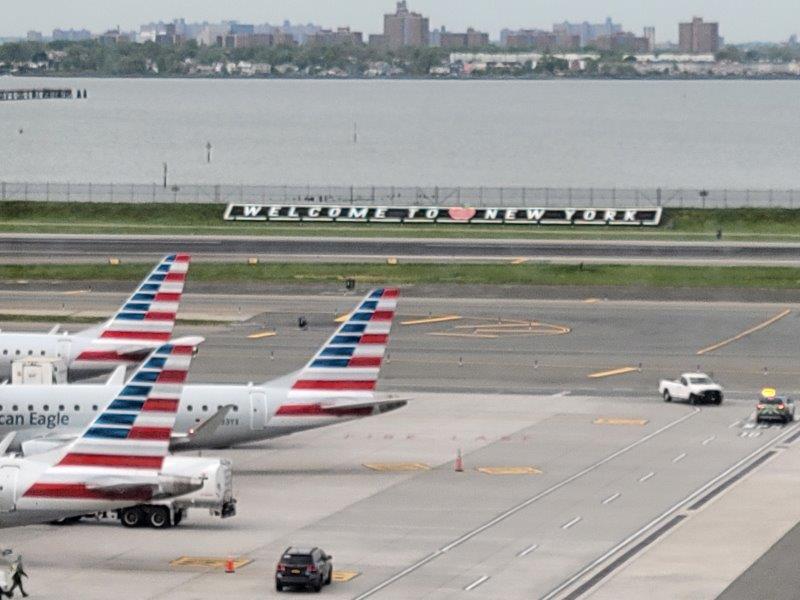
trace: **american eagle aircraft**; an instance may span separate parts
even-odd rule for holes
[[[404,406],[407,400],[391,397],[377,397],[375,390],[397,304],[398,289],[378,289],[368,293],[349,317],[301,370],[259,385],[188,384],[184,387],[170,449],[181,450],[224,447],[282,436],[296,432],[387,412]],[[20,445],[24,455],[48,451],[67,442],[94,417],[105,396],[125,391],[113,375],[107,384],[93,384],[0,386],[0,435],[16,432],[15,449]]]
[[[113,317],[104,323],[74,334],[58,333],[59,325],[47,333],[28,333],[0,332],[0,378],[10,379],[12,362],[29,357],[61,358],[67,366],[70,381],[84,379],[110,372],[120,365],[130,366],[140,362],[152,349],[169,340],[172,334],[190,259],[188,254],[173,254],[165,257],[143,281]]]
[[[74,440],[50,451],[27,457],[7,456],[0,458],[0,527],[11,527],[47,522],[93,513],[120,509],[156,499],[165,499],[180,496],[200,488],[203,483],[203,459],[167,456],[183,385],[195,348],[202,338],[185,338],[158,347],[135,372],[122,389],[101,388],[103,400],[101,409],[90,418]],[[62,401],[80,402],[80,387],[61,386],[67,393]],[[0,454],[5,454],[14,433],[5,437],[0,445]]]

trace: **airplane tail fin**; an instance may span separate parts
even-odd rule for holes
[[[353,397],[371,397],[374,393],[395,314],[399,290],[394,288],[374,289],[368,293],[349,317],[320,349],[304,368],[297,373],[289,393],[289,397],[298,398]]]
[[[163,258],[142,282],[111,319],[102,324],[80,332],[78,336],[94,340],[77,357],[78,364],[85,366],[96,363],[105,368],[112,367],[115,363],[124,364],[134,360],[140,360],[147,351],[168,341],[172,335],[188,269],[190,258],[189,254],[173,254]]]
[[[98,413],[94,420],[75,440],[60,448],[51,458],[54,463],[24,495],[38,497],[79,498],[125,497],[132,494],[149,495],[168,452],[181,395],[195,349],[204,338],[192,337],[179,339],[160,346],[134,372],[123,387]]]

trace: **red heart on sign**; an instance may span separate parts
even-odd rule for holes
[[[460,221],[468,221],[474,217],[476,213],[476,208],[457,207],[453,207],[448,210],[449,217],[453,220]]]

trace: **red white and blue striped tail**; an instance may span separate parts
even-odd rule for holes
[[[168,341],[172,335],[190,261],[189,254],[173,254],[165,257],[142,282],[114,316],[101,326],[82,332],[81,336],[92,335],[95,339],[77,356],[78,366],[89,367],[94,366],[108,368],[117,365],[140,361],[148,351]]]
[[[180,339],[158,347],[134,373],[120,392],[102,409],[94,420],[79,437],[53,456],[54,464],[46,470],[36,483],[25,492],[25,496],[59,498],[101,498],[150,493],[168,452],[181,395],[195,349],[204,339],[193,337]]]
[[[396,309],[399,290],[392,288],[372,290],[338,330],[322,347],[314,357],[298,374],[289,393],[289,398],[352,397],[372,397],[376,387],[379,373],[384,357]]]

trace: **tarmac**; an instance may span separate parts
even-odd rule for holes
[[[800,425],[756,426],[752,413],[759,390],[767,385],[796,394],[796,341],[800,332],[797,305],[780,303],[692,302],[462,298],[439,299],[414,295],[412,290],[402,298],[379,388],[413,398],[405,408],[385,415],[212,454],[233,459],[239,514],[222,522],[195,510],[182,525],[169,531],[127,530],[110,520],[65,527],[43,525],[3,531],[3,545],[23,554],[34,598],[274,598],[274,568],[281,551],[290,544],[319,545],[332,555],[338,579],[322,593],[332,598],[642,598],[642,573],[662,573],[655,598],[712,598],[719,595],[798,523],[797,510],[772,511],[768,528],[740,525],[760,497],[783,506],[797,487],[792,472]],[[361,293],[254,295],[196,294],[188,285],[180,316],[202,320],[213,316],[226,322],[179,326],[177,333],[202,333],[207,338],[189,376],[195,382],[260,382],[299,368],[334,329],[333,318],[350,310]],[[121,301],[119,292],[86,292],[76,289],[0,291],[4,313],[20,311],[79,316],[109,314]],[[657,393],[658,379],[697,369],[709,371],[726,387],[726,401],[718,407],[663,403]],[[746,588],[765,598],[777,583],[756,562]],[[9,322],[2,329],[48,330],[51,324]],[[234,575],[220,568],[229,555],[243,561]],[[457,451],[462,451],[465,472],[453,471]],[[310,324],[300,331],[295,321],[302,313]],[[702,556],[680,561],[688,548]],[[786,541],[797,545],[797,530]]]

